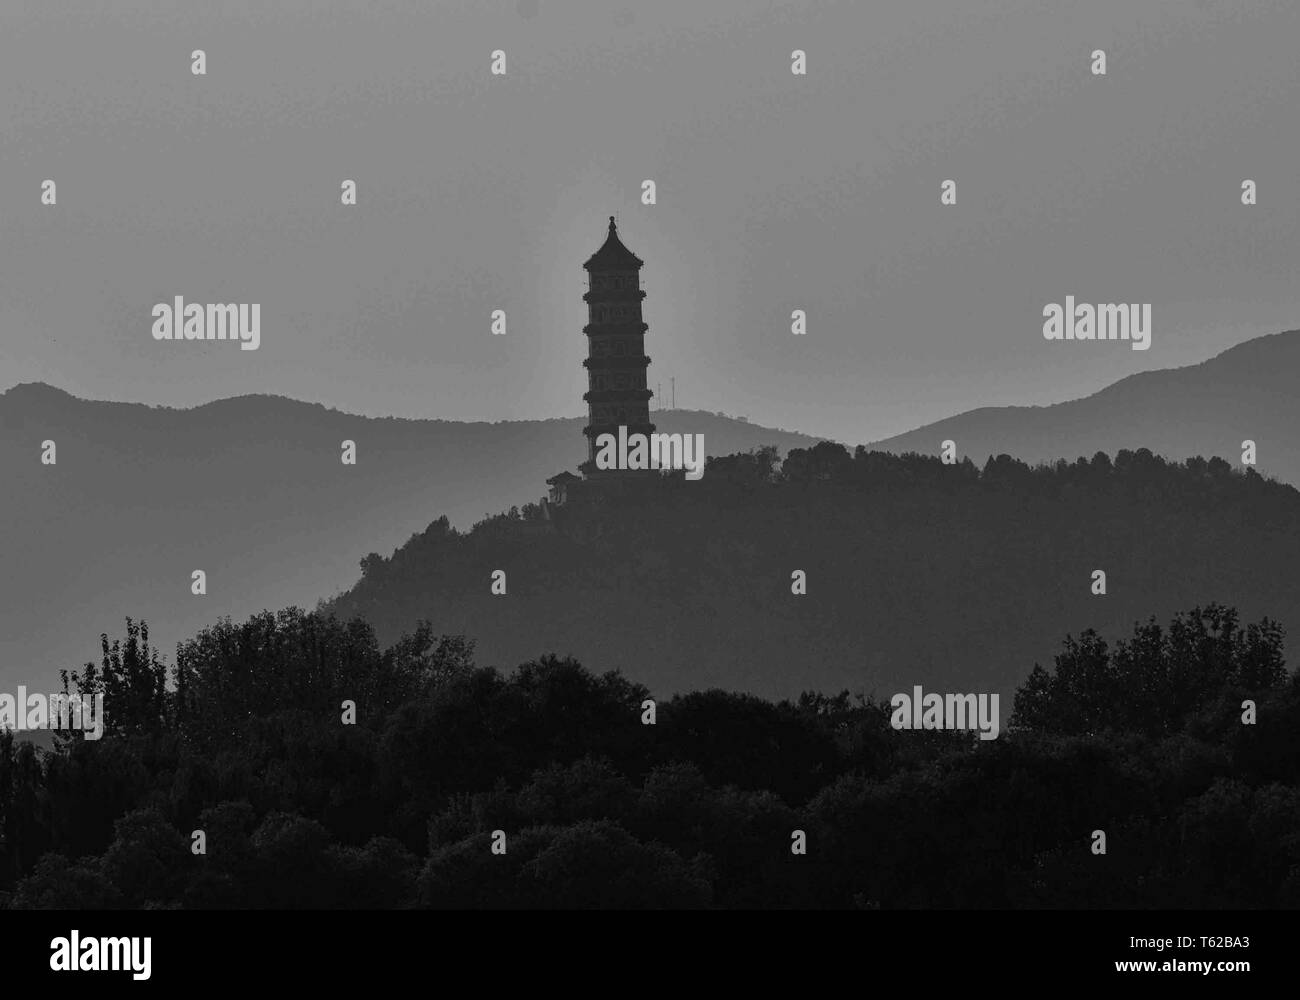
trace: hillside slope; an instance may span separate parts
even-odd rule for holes
[[[661,694],[717,686],[773,697],[846,688],[884,696],[919,684],[943,692],[1010,692],[1070,634],[1093,626],[1106,635],[1128,634],[1134,622],[1217,601],[1238,607],[1246,619],[1270,616],[1292,626],[1300,603],[1300,492],[1252,473],[1235,473],[1222,461],[1169,465],[1146,452],[1034,471],[1007,458],[978,471],[970,462],[945,467],[937,459],[861,452],[853,458],[836,445],[788,456],[782,482],[737,484],[715,463],[699,483],[672,483],[599,506],[566,505],[549,523],[498,517],[464,536],[439,521],[388,558],[369,560],[362,580],[330,606],[341,615],[361,614],[390,642],[424,617],[439,631],[466,634],[478,641],[479,661],[508,667],[546,652],[573,655],[594,670],[621,669]],[[507,574],[507,595],[490,593],[492,572]],[[792,572],[807,573],[807,596],[792,594]],[[1092,594],[1092,572],[1107,573],[1106,596]]]

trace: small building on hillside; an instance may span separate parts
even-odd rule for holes
[[[549,490],[548,501],[553,505],[561,505],[567,502],[570,490],[574,484],[582,482],[581,477],[566,470],[547,479]]]

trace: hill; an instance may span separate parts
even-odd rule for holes
[[[1300,424],[1300,395],[1295,380],[1300,367],[1300,329],[1248,340],[1198,365],[1138,373],[1087,397],[1044,407],[1006,406],[975,409],[869,445],[876,450],[936,454],[943,440],[953,440],[959,453],[981,463],[990,455],[1010,454],[1030,463],[1143,447],[1171,459],[1215,455],[1239,464],[1244,439],[1256,441],[1258,471],[1300,487],[1300,439],[1294,432]]]
[[[386,643],[428,618],[438,632],[463,633],[477,641],[480,661],[508,666],[550,651],[639,679],[659,695],[718,686],[775,698],[844,688],[886,698],[917,685],[939,692],[1000,692],[1004,698],[1068,634],[1092,627],[1109,636],[1130,632],[1133,623],[1199,604],[1231,601],[1244,615],[1289,621],[1300,604],[1300,492],[1217,460],[1170,464],[1144,450],[1032,469],[1004,456],[980,469],[968,461],[946,467],[935,457],[898,456],[826,444],[791,452],[778,474],[753,458],[713,461],[700,482],[668,480],[602,503],[565,505],[549,520],[498,516],[464,535],[441,520],[385,559],[371,555],[356,586],[328,606],[342,616],[362,615]],[[493,571],[506,572],[507,595],[491,594]],[[792,594],[792,573],[805,571],[807,595]],[[1106,594],[1093,595],[1093,572],[1106,572]]]
[[[55,684],[58,671],[98,657],[99,633],[117,634],[125,616],[148,619],[163,650],[218,618],[295,604],[310,605],[352,583],[360,557],[373,548],[392,549],[441,513],[458,525],[544,494],[546,478],[584,458],[581,418],[491,423],[361,417],[282,397],[245,396],[185,409],[82,400],[44,384],[24,384],[0,394],[0,467],[6,471],[0,499],[0,690]],[[676,411],[653,414],[663,429],[702,432],[709,452],[723,454],[771,443],[787,449],[814,439],[707,413]],[[191,595],[191,573],[200,568],[207,574],[207,596]],[[357,442],[357,465],[342,465],[340,445],[345,439]],[[48,439],[57,443],[57,465],[41,465],[41,444]]]

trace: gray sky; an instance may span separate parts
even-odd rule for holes
[[[1140,369],[1195,363],[1248,337],[1300,326],[1296,257],[1300,147],[1300,6],[1292,0],[1113,0],[1044,4],[1036,0],[786,0],[527,0],[195,3],[11,1],[0,7],[0,387],[40,379],[85,396],[186,406],[245,392],[274,392],[367,414],[491,420],[580,414],[585,383],[581,262],[603,242],[608,214],[618,213],[623,241],[644,260],[651,386],[677,376],[678,403],[853,442],[877,439],[979,404],[1051,402],[1084,394]],[[1043,341],[1041,308],[1072,293],[1080,302],[1152,302],[1153,347]],[[190,302],[261,302],[262,348],[152,340],[152,305],[182,295]],[[359,182],[359,207],[339,205],[342,179]],[[809,310],[809,336],[789,334],[793,308]],[[489,314],[507,309],[509,335],[490,336]],[[58,206],[38,204],[42,179],[58,182]],[[1242,179],[1259,183],[1259,206],[1240,205]],[[793,48],[808,51],[808,77],[790,75]],[[659,204],[639,205],[642,179],[657,180]],[[1092,49],[1107,50],[1108,76],[1089,74]],[[208,76],[190,75],[192,49],[207,50]],[[489,54],[507,51],[508,76],[489,75]],[[940,182],[957,180],[957,206],[940,206]]]

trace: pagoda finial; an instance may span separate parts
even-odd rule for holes
[[[610,234],[614,234],[616,231],[616,227],[615,216],[611,215],[609,218],[609,230]]]

